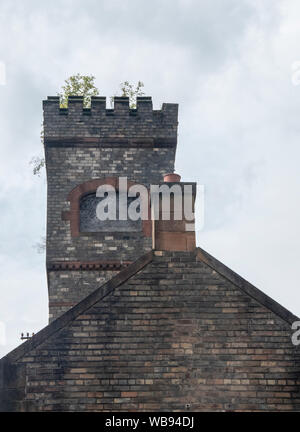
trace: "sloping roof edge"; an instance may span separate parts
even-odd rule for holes
[[[14,362],[18,360],[31,350],[38,346],[58,331],[67,325],[92,306],[112,292],[116,288],[133,276],[153,260],[153,252],[150,251],[113,277],[107,282],[95,290],[81,301],[33,336],[30,339],[13,350],[1,359],[0,362]]]
[[[201,248],[197,247],[197,259],[203,262],[237,287],[242,291],[254,299],[288,323],[291,324],[295,321],[299,321],[299,318],[285,308],[266,294],[247,281],[232,270],[205,251]]]
[[[107,282],[95,290],[80,302],[52,322],[37,333],[30,339],[13,350],[1,359],[0,363],[5,362],[14,362],[20,359],[31,350],[35,348],[41,344],[54,334],[70,323],[96,303],[111,293],[116,288],[125,282],[150,263],[153,259],[154,253],[150,251],[131,264]],[[254,299],[288,323],[291,324],[295,321],[299,321],[299,318],[293,314],[270,297],[254,286],[201,248],[197,247],[196,252],[197,260],[203,262],[242,291]]]

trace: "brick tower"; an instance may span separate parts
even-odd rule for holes
[[[48,185],[47,228],[47,265],[49,300],[49,315],[50,321],[73,306],[94,289],[95,283],[99,285],[110,278],[117,272],[151,248],[151,225],[143,223],[102,224],[89,216],[96,202],[96,188],[104,182],[118,187],[118,177],[127,177],[129,184],[157,184],[162,181],[164,174],[173,172],[177,140],[178,104],[163,104],[162,110],[153,110],[151,97],[137,97],[137,109],[130,109],[128,97],[114,97],[114,109],[106,109],[106,97],[92,97],[90,110],[83,108],[83,97],[73,96],[68,99],[68,109],[59,108],[59,97],[49,97],[43,102],[44,114],[44,136]]]

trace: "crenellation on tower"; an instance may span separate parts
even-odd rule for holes
[[[151,97],[137,97],[137,108],[132,110],[129,106],[129,97],[114,97],[114,109],[106,109],[106,97],[91,97],[91,108],[84,108],[82,96],[68,96],[68,108],[60,108],[59,96],[50,96],[47,100],[43,101],[44,115],[44,130],[45,142],[50,139],[59,138],[85,137],[104,138],[112,137],[133,138],[146,138],[159,139],[161,143],[165,139],[173,139],[175,146],[177,141],[178,109],[178,104],[163,104],[162,110],[153,110]]]

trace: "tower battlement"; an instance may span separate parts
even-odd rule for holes
[[[106,109],[106,97],[91,97],[91,108],[84,108],[83,103],[83,97],[79,96],[69,96],[68,101],[68,108],[60,108],[59,96],[50,96],[43,102],[44,116],[44,130],[45,144],[54,140],[70,139],[75,138],[121,138],[130,139],[149,138],[159,140],[157,141],[165,140],[171,144],[176,145],[177,139],[178,113],[178,104],[164,103],[161,110],[153,110],[152,101],[152,97],[137,97],[137,109],[131,109],[129,105],[129,97],[114,97],[114,109]]]

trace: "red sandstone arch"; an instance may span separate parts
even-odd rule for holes
[[[77,186],[69,193],[67,198],[70,203],[70,211],[62,212],[62,219],[66,221],[70,220],[71,237],[78,237],[80,234],[79,228],[80,222],[80,199],[84,196],[88,194],[96,192],[97,188],[102,185],[107,184],[113,186],[117,191],[119,188],[119,177],[104,177],[106,178],[96,179],[90,180],[81,184]],[[151,225],[150,201],[148,197],[148,220],[142,220],[142,231],[145,237],[151,237],[152,230]],[[137,185],[138,183],[128,180],[127,181],[127,186],[128,190],[132,185]]]

